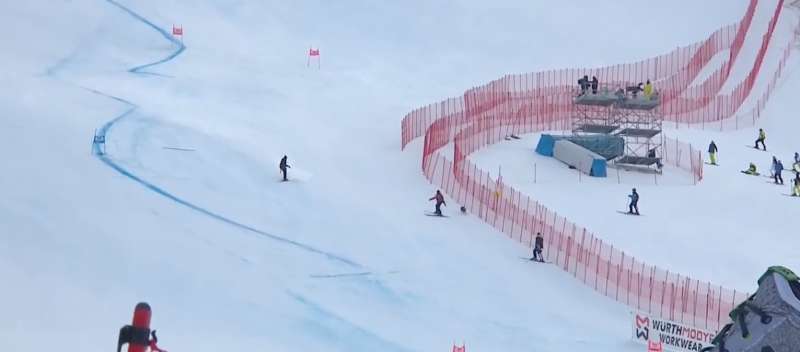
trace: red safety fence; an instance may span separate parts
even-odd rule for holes
[[[510,238],[530,248],[536,233],[542,233],[545,243],[544,254],[545,260],[552,263],[602,294],[635,309],[678,322],[708,329],[717,329],[727,320],[727,313],[748,296],[746,292],[739,292],[671,272],[646,263],[608,244],[589,231],[552,211],[528,196],[507,185],[500,179],[495,179],[466,159],[460,170],[439,153],[433,153],[424,172],[427,178],[461,204],[470,212]]]
[[[662,142],[661,155],[662,161],[665,165],[669,165],[690,172],[694,185],[702,180],[703,176],[703,160],[702,151],[696,149],[691,144],[667,137],[664,137]]]
[[[743,18],[738,23],[721,28],[703,41],[654,58],[634,63],[591,69],[566,69],[507,76],[467,91],[463,95],[417,109],[406,115],[402,122],[402,147],[424,134],[422,168],[425,176],[473,214],[520,243],[530,247],[536,233],[543,233],[545,244],[545,258],[603,294],[636,309],[678,322],[708,329],[718,329],[727,319],[727,312],[747,297],[745,293],[704,282],[649,265],[609,245],[585,229],[571,222],[479,168],[468,159],[469,155],[483,147],[501,141],[506,135],[570,129],[570,119],[576,114],[573,97],[578,78],[585,74],[597,76],[604,86],[623,87],[649,79],[656,85],[665,119],[692,127],[720,129],[738,128],[755,122],[775,88],[798,36],[787,46],[766,90],[759,98],[751,96],[783,5],[783,0],[778,1],[749,74],[727,94],[720,94],[741,51],[759,0],[751,0]],[[703,178],[702,152],[686,143],[666,138],[662,145],[663,162],[691,172],[696,182]],[[718,54],[725,58],[718,68],[704,79],[701,74]],[[453,161],[448,160],[439,150],[453,142]],[[754,99],[752,110],[735,115],[748,98]]]
[[[506,76],[482,86],[468,90],[464,95],[414,110],[403,119],[401,141],[403,148],[412,140],[423,135],[428,127],[436,120],[445,117],[445,107],[461,106],[464,113],[456,123],[460,126],[468,124],[480,115],[514,112],[524,113],[530,109],[543,109],[575,112],[571,97],[577,84],[577,80],[584,75],[597,76],[602,85],[612,87],[624,87],[648,80],[652,81],[662,100],[660,108],[667,121],[702,128],[708,127],[715,129],[728,125],[737,126],[748,117],[751,125],[760,114],[769,95],[765,92],[765,98],[757,100],[753,109],[741,115],[734,115],[750,95],[758,76],[782,8],[783,0],[779,0],[762,41],[751,69],[745,79],[733,88],[730,94],[718,94],[729,77],[730,72],[740,53],[759,0],[751,0],[744,17],[739,23],[721,28],[708,37],[705,41],[677,49],[670,53],[639,62],[596,68],[550,70],[541,72]],[[719,55],[726,57],[718,69],[703,79],[701,75],[713,58]],[[785,58],[774,75],[775,82],[782,72]],[[787,46],[784,56],[788,57],[792,46]],[[733,117],[733,122],[725,121]]]
[[[774,73],[770,76],[765,90],[757,97],[750,95],[749,98],[754,100],[750,109],[738,112],[734,115],[726,118],[715,121],[710,121],[704,120],[685,124],[691,128],[710,129],[724,131],[728,131],[737,130],[742,128],[755,126],[773,93],[785,69],[793,49],[800,43],[800,32],[797,28],[791,41],[784,49]],[[681,126],[677,122],[676,127]],[[751,81],[755,82],[755,78]]]

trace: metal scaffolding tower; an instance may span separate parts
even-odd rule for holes
[[[645,96],[641,94],[631,94],[621,89],[612,92],[606,89],[593,93],[587,91],[574,97],[575,112],[572,122],[572,132],[575,138],[585,138],[590,135],[601,139],[607,137],[610,143],[594,143],[590,149],[607,156],[614,138],[624,140],[624,149],[611,156],[615,164],[629,165],[650,168],[654,167],[659,172],[662,165],[661,158],[663,115],[660,110],[660,98],[657,93],[650,96]]]

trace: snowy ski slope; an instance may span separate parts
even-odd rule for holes
[[[798,121],[792,114],[792,94],[795,85],[798,59],[794,54],[780,83],[780,87],[755,127],[732,132],[678,128],[667,132],[668,136],[690,142],[704,153],[712,139],[720,149],[718,156],[720,167],[705,165],[703,181],[695,187],[686,172],[667,166],[664,176],[644,175],[640,173],[611,170],[607,179],[579,178],[576,172],[555,160],[533,153],[539,135],[529,135],[523,141],[499,143],[475,153],[472,158],[481,168],[495,172],[501,167],[503,179],[528,194],[532,194],[547,206],[579,224],[591,229],[625,252],[633,253],[651,264],[745,292],[751,290],[753,277],[757,277],[766,267],[780,263],[792,267],[800,267],[794,218],[800,205],[797,200],[787,196],[790,192],[789,179],[795,175],[787,171],[783,173],[785,186],[774,185],[769,177],[772,155],[782,160],[786,168],[790,168],[794,153],[800,149],[797,139]],[[760,96],[774,70],[781,53],[793,37],[797,22],[797,10],[787,9],[780,19],[760,77],[751,96]],[[626,210],[629,192],[635,186],[641,195],[640,207],[647,216],[640,218],[612,216],[615,210]],[[736,61],[730,78],[723,87],[736,85],[753,65],[753,54]],[[754,21],[755,32],[773,9],[776,3],[767,1],[759,4]],[[759,127],[765,128],[768,138],[768,153],[752,149]],[[761,35],[748,33],[742,53],[755,51],[761,42]],[[752,160],[766,177],[747,177],[738,172],[745,169]],[[753,106],[746,101],[740,111],[747,111]],[[534,184],[534,167],[537,171],[537,182]],[[681,252],[679,261],[675,256],[676,251]]]
[[[530,255],[472,217],[456,215],[456,204],[450,204],[448,220],[422,216],[434,191],[419,174],[418,152],[397,152],[397,122],[408,110],[509,72],[624,62],[665,52],[677,45],[692,42],[742,14],[745,1],[659,2],[642,6],[639,1],[558,3],[525,1],[429,3],[219,1],[202,5],[192,1],[37,1],[0,3],[4,40],[0,127],[4,164],[0,179],[0,275],[6,283],[0,291],[0,337],[9,351],[40,351],[68,345],[75,350],[103,350],[113,346],[118,328],[129,320],[132,306],[141,299],[151,303],[161,343],[167,350],[372,351],[446,351],[454,341],[465,341],[471,351],[575,350],[630,351],[642,349],[630,341],[627,309],[592,292],[554,268],[521,260]],[[688,252],[664,265],[745,286],[770,258],[738,250],[746,247],[734,241],[717,245],[717,256],[733,253],[744,256],[732,269]],[[745,181],[714,189],[711,170],[699,188],[672,187],[670,193],[700,202],[700,195],[724,193],[726,198],[705,198],[711,208],[755,193],[727,194]],[[596,231],[645,254],[668,255],[646,247],[658,238],[624,240],[627,225],[620,220],[611,232],[597,224]],[[553,204],[589,227],[597,209],[570,205]],[[304,67],[308,45],[321,47],[321,71]],[[288,154],[293,182],[278,183],[277,160]],[[728,164],[727,145],[745,145],[729,133],[732,142],[721,143],[720,181]],[[179,23],[187,33],[183,45],[162,32]],[[106,136],[105,156],[90,148],[94,131]],[[782,90],[773,108],[788,110],[791,92]],[[652,30],[632,31],[629,18],[644,18]],[[772,204],[772,187],[758,180],[763,202]],[[656,200],[663,188],[643,190],[643,205]],[[777,205],[768,222],[791,218]],[[606,18],[601,36],[586,24]],[[774,148],[791,148],[776,130]],[[494,162],[512,154],[485,150]],[[647,227],[660,227],[658,215],[647,216]],[[607,185],[597,191],[616,197],[615,185]],[[775,242],[748,240],[775,250]],[[511,163],[506,163],[503,177],[512,178]]]

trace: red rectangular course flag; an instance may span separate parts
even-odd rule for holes
[[[172,34],[176,36],[181,36],[183,35],[183,31],[182,27],[177,27],[173,26],[172,30]]]
[[[461,346],[461,347],[454,345],[452,351],[453,352],[466,352],[466,350],[465,345]]]
[[[663,352],[663,346],[661,342],[649,341],[648,344],[648,352]]]
[[[310,49],[309,52],[309,56],[319,56],[320,54],[319,49]]]

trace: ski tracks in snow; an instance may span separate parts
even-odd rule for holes
[[[331,261],[346,265],[351,268],[364,269],[362,265],[345,257],[319,249],[313,246],[290,239],[272,234],[242,223],[181,198],[166,190],[144,179],[116,162],[103,151],[98,143],[93,143],[92,153],[106,165],[120,174],[138,183],[147,189],[177,203],[201,214],[231,226],[295,248],[309,253],[322,256]],[[110,4],[125,12],[138,21],[146,25],[159,33],[177,48],[165,57],[153,62],[133,67],[127,70],[132,74],[165,77],[170,77],[159,73],[146,71],[147,69],[170,61],[176,58],[186,50],[185,45],[171,36],[171,34],[136,12],[114,0],[105,0]],[[81,87],[91,92],[119,102],[127,106],[127,110],[106,123],[96,132],[95,137],[107,142],[107,136],[116,123],[129,116],[140,107],[136,103],[90,88]]]

